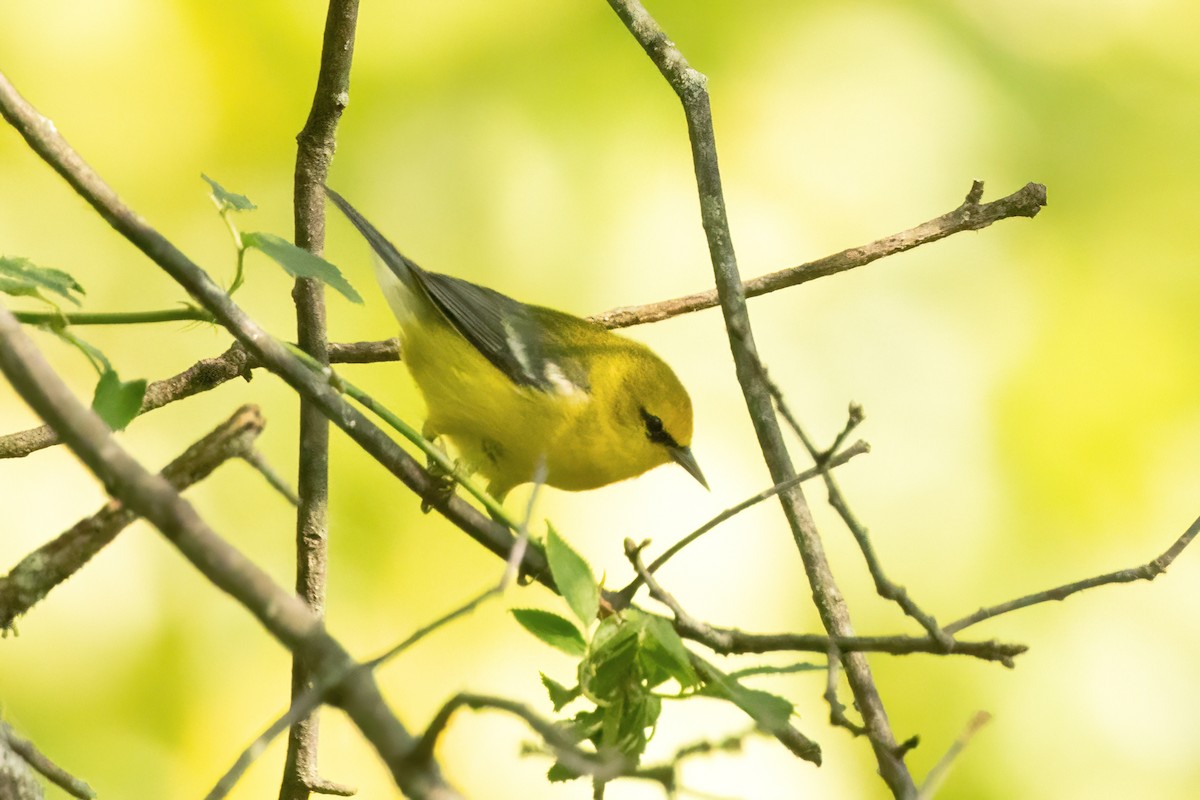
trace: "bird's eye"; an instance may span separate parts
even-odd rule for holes
[[[673,444],[673,440],[665,430],[661,419],[641,408],[641,414],[643,418],[646,430],[647,437],[653,442],[663,444]]]

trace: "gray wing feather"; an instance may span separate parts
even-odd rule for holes
[[[562,391],[564,378],[574,387],[587,391],[587,369],[575,359],[564,359],[562,344],[548,338],[543,327],[537,323],[529,306],[493,290],[454,277],[425,271],[402,254],[369,222],[335,191],[326,187],[326,193],[362,234],[386,265],[406,285],[425,294],[456,330],[460,333],[491,363],[515,383],[549,392]]]

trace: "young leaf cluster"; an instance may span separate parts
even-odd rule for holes
[[[619,753],[632,768],[638,764],[658,723],[664,698],[681,699],[704,695],[732,702],[744,711],[763,729],[776,730],[787,725],[793,706],[778,696],[746,688],[736,679],[699,660],[684,645],[669,619],[632,608],[597,619],[600,608],[600,588],[588,564],[550,527],[546,542],[546,553],[554,581],[575,619],[540,609],[513,609],[515,619],[538,639],[579,660],[573,687],[542,674],[541,679],[556,713],[580,699],[587,705],[565,721],[578,743],[589,742],[598,754]],[[548,770],[551,781],[568,781],[581,775],[558,761]]]
[[[82,353],[97,372],[99,377],[94,393],[92,408],[114,430],[122,430],[140,411],[147,384],[145,380],[122,381],[106,356],[97,348],[89,344],[69,329],[67,317],[45,291],[80,306],[79,296],[86,294],[81,284],[68,273],[57,269],[39,266],[25,258],[0,257],[0,293],[21,297],[31,297],[53,307],[54,315],[39,327],[56,336]]]

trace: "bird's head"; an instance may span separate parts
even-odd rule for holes
[[[693,432],[693,413],[691,400],[686,390],[670,367],[645,346],[631,342],[631,347],[622,351],[617,360],[618,383],[613,401],[614,421],[621,433],[628,458],[642,465],[641,471],[670,462],[678,463],[707,489],[708,485],[690,448]]]

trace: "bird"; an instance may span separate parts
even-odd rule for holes
[[[405,256],[336,191],[326,187],[328,197],[367,240],[375,254],[375,270],[379,285],[400,326],[401,356],[428,409],[423,435],[431,441],[447,440],[457,451],[460,468],[487,481],[487,492],[500,503],[513,488],[540,478],[546,485],[570,491],[588,490],[633,477],[666,463],[678,464],[707,489],[708,484],[690,448],[693,434],[693,411],[690,396],[673,370],[646,345],[615,333],[597,323],[555,309],[524,303],[496,291],[452,276],[426,271]]]

